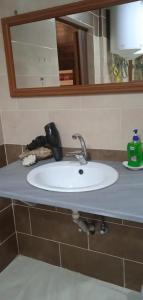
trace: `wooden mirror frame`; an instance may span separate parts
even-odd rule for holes
[[[136,81],[125,83],[110,83],[90,85],[83,85],[67,86],[55,87],[21,88],[16,88],[16,81],[12,49],[10,28],[12,26],[19,25],[32,22],[39,21],[49,18],[58,17],[70,14],[82,12],[87,11],[94,9],[104,8],[115,5],[128,3],[131,2],[135,2],[135,0],[84,0],[78,2],[46,9],[25,13],[10,17],[4,18],[1,19],[4,41],[5,53],[6,57],[9,85],[10,93],[11,97],[27,97],[50,96],[78,95],[97,94],[103,94],[124,93],[143,92],[143,81]]]

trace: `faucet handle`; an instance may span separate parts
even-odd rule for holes
[[[72,135],[72,139],[82,138],[82,135],[78,133],[76,133]]]

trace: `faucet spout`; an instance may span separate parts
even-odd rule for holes
[[[81,134],[77,133],[76,133],[72,135],[72,138],[75,139],[79,139],[80,144],[81,146],[81,150],[76,156],[76,157],[79,161],[81,164],[87,164],[87,162],[88,156],[86,146],[84,139]]]

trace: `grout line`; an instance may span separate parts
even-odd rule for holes
[[[62,267],[62,263],[61,250],[61,244],[59,242],[59,253],[60,263],[60,267]]]
[[[33,235],[28,234],[30,233],[26,233],[18,231],[17,232],[18,234],[25,235],[27,236],[36,238],[48,241],[58,244],[56,243],[60,243],[63,244],[63,243],[58,241],[49,239],[42,237],[31,234]]]
[[[34,235],[31,236],[30,234],[21,232],[17,232],[20,234],[25,235],[32,237],[33,237],[44,240],[49,241],[54,243],[58,243],[58,244],[67,246],[76,248],[87,251],[94,253],[95,253],[99,254],[104,255],[115,258],[122,260],[124,259],[124,261],[128,261],[136,263],[141,264],[143,265],[143,262],[138,261],[131,259],[121,257],[114,255],[112,255],[108,253],[98,251],[86,248],[81,247],[76,245],[70,244],[55,240],[53,240],[46,238]]]
[[[32,234],[32,228],[31,219],[30,210],[28,206],[28,214],[29,218],[30,232],[31,236]]]
[[[15,213],[13,201],[12,200],[12,205],[13,217],[15,230],[16,232],[16,224]]]
[[[121,260],[124,258],[113,255],[103,252],[97,251],[91,249],[80,247],[76,245],[70,244],[55,240],[48,239],[40,236],[33,235],[31,236],[30,234],[21,232],[17,232],[20,234],[25,235],[32,237],[33,237],[44,240],[49,241],[54,243],[58,243],[58,244],[60,243],[61,245],[65,245],[67,246],[76,248],[87,251],[94,253],[99,253],[97,254],[105,255],[111,257],[117,258]]]
[[[126,285],[126,281],[125,278],[126,280],[125,273],[125,259],[123,257],[123,286],[125,289]]]
[[[18,254],[20,254],[19,245],[18,236],[17,231],[15,232],[16,236],[17,246]]]
[[[89,234],[87,234],[87,242],[88,246],[87,249],[90,250],[90,245],[89,238]]]
[[[14,204],[13,199],[12,202],[12,206],[13,218],[15,230],[16,238],[17,245],[18,255],[19,253],[19,245],[17,232],[16,227],[16,221],[15,217]]]
[[[14,201],[14,205],[17,206],[21,206],[24,207],[22,206],[26,207],[30,207],[34,208],[36,204],[35,205],[31,202],[26,201],[22,200],[20,200],[12,199],[15,201],[20,201],[20,203],[15,203]]]
[[[124,226],[130,228],[136,228],[142,230],[143,230],[143,227],[140,227],[131,225],[127,225],[123,223]],[[141,224],[143,224],[142,222]]]
[[[6,159],[6,164],[8,165],[9,164],[8,161],[7,153],[6,148],[6,144],[4,144],[5,155]]]
[[[12,206],[12,203],[10,203],[10,204],[1,210],[0,209],[0,214],[4,212],[4,211]]]
[[[45,211],[53,213],[57,213],[59,214],[71,216],[72,215],[71,213],[58,211],[58,209],[59,208],[55,207],[55,210],[46,209],[37,207],[30,205],[31,208],[34,209],[38,210]],[[128,225],[124,224],[124,220],[120,219],[121,221],[121,223],[118,223],[106,220],[104,221],[108,224],[109,222],[109,224],[113,224],[119,226],[123,226],[131,228],[137,228],[143,230],[143,228],[138,226]],[[88,217],[82,216],[81,216],[82,218],[87,220],[87,217],[90,221],[91,220],[95,221],[100,222],[101,220],[97,218],[93,218],[89,216]],[[26,204],[21,200],[19,200],[23,202],[23,204],[17,204],[16,202],[14,205],[27,207],[29,205],[25,206],[27,205],[23,205]],[[107,217],[105,216],[103,216],[99,215],[99,216],[103,217]],[[137,221],[133,221],[131,222],[135,222]],[[37,204],[36,202],[35,204]],[[143,224],[142,222],[141,224]]]
[[[124,259],[126,263],[126,261],[129,262],[133,262],[138,264],[142,264],[143,266],[143,262],[138,261],[126,258]]]
[[[71,213],[58,211],[58,209],[59,208],[55,207],[54,206],[55,210],[46,209],[37,207],[33,205],[30,205],[31,208],[38,210],[47,211],[53,213],[59,213],[59,214],[71,216],[73,214]],[[91,217],[89,216],[83,216],[81,215],[82,218],[87,220],[87,218],[90,220],[101,221],[100,219]],[[26,207],[28,206],[23,204],[26,204],[26,201],[23,202],[22,200],[18,200],[24,203],[22,204],[15,203],[14,205],[22,206]],[[106,223],[112,223],[110,224],[120,225],[120,226],[124,224],[122,223],[118,223],[110,221],[107,220]],[[107,217],[105,216],[103,216],[99,215],[99,216],[103,217]],[[39,203],[34,203],[37,204]],[[127,226],[129,225],[124,225]],[[136,226],[131,226],[134,227]],[[88,214],[90,214],[89,212]]]
[[[1,110],[0,115],[0,123],[2,130],[2,135],[4,148],[5,152],[6,163],[8,166],[8,160],[6,148],[5,137],[5,136],[4,132],[5,134],[4,129],[3,114]]]
[[[15,233],[14,231],[12,234],[7,237],[4,241],[0,243],[0,247],[1,246],[6,242],[12,237],[16,234]]]
[[[52,213],[58,213],[63,215],[67,215],[71,216],[73,214],[71,213],[70,213],[58,211],[58,208],[56,207],[55,206],[55,210],[46,209],[37,207],[32,206],[34,207],[30,207],[37,210],[48,211],[50,211]]]
[[[40,204],[40,203],[35,203],[35,205],[32,201],[30,205],[30,202],[22,200],[18,200],[16,201],[21,201],[20,205],[19,203],[14,203],[15,206],[19,206],[33,208],[41,210],[54,212],[58,212],[56,206],[55,208],[54,206],[55,210],[50,210],[49,208],[47,209],[37,207],[35,206]],[[14,199],[15,201],[17,200],[15,199]],[[45,205],[43,204],[41,204],[41,205]],[[45,206],[47,206],[46,204]]]

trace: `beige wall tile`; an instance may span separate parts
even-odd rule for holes
[[[96,144],[98,145],[97,148],[102,149],[121,149],[121,110],[119,109],[98,109],[97,111],[96,109],[95,122],[95,135],[93,131],[95,141],[97,140]]]
[[[143,120],[142,122],[143,116],[143,109],[139,108],[135,109],[127,109],[123,110],[122,115],[122,148],[124,148],[126,149],[127,144],[132,138],[133,134],[133,130],[134,128],[138,128],[142,139],[143,139]]]
[[[87,124],[86,119],[87,115],[86,112],[82,112],[79,110],[74,110],[68,111],[63,110],[61,111],[50,111],[49,114],[50,121],[54,121],[57,125],[58,128],[61,135],[62,142],[63,146],[75,147],[79,147],[79,145],[78,141],[73,141],[72,138],[72,134],[76,132],[80,132],[85,138],[85,139],[87,143],[87,138],[86,129],[87,131],[86,124]],[[91,122],[92,122],[91,118],[90,121]]]
[[[5,17],[14,15],[14,10],[18,9],[17,8],[17,4],[19,2],[16,0],[9,0],[11,1],[7,0],[2,0],[0,4],[0,17]]]
[[[17,105],[18,101],[21,101],[17,98],[11,98],[10,96],[8,82],[7,76],[0,76],[0,110],[15,110],[17,109]]]
[[[63,144],[66,147],[78,147],[71,137],[72,133],[78,131],[83,134],[89,148],[114,149],[126,149],[126,145],[131,135],[131,131],[134,126],[142,129],[142,113],[143,105],[142,94],[101,95],[56,97],[12,98],[9,96],[9,92],[7,76],[5,76],[5,63],[3,59],[4,55],[3,50],[0,51],[0,63],[1,67],[0,72],[0,94],[0,109],[2,112],[2,123],[5,143],[11,144],[24,144],[29,142],[33,138],[40,134],[44,134],[43,127],[46,123],[51,121],[55,122],[60,132]],[[26,0],[6,0],[0,2],[0,15],[3,16],[13,15],[15,8],[19,12],[23,12],[50,7],[76,1],[68,0],[60,0],[60,4],[58,0],[47,0],[40,0],[42,1],[34,0],[30,1]],[[0,145],[3,141],[1,132],[0,131]],[[1,38],[0,40],[1,50],[3,47],[3,43]]]
[[[74,132],[80,132],[85,138],[88,148],[107,149],[123,149],[129,139],[126,136],[127,134],[125,130],[124,135],[124,143],[121,138],[120,117],[120,111],[104,110],[100,110],[84,112],[72,111],[67,111],[52,111],[51,112],[45,111],[10,111],[6,111],[2,113],[3,126],[5,141],[5,143],[22,144],[28,143],[32,139],[38,135],[44,134],[43,128],[45,124],[51,121],[55,122],[58,128],[61,135],[63,146],[74,147],[78,147],[79,145],[74,143],[71,137]],[[128,131],[131,137],[131,127]]]
[[[44,109],[51,110],[64,110],[80,109],[81,107],[82,96],[68,96],[66,97],[48,97],[26,98],[28,99],[23,98],[19,99],[17,104],[19,110],[46,110]]]
[[[88,148],[107,149],[120,149],[121,143],[121,110],[115,110],[105,109],[103,110],[99,109],[97,110],[88,110],[84,111],[80,110],[79,111],[75,110],[71,111],[54,111],[49,112],[50,121],[54,121],[57,125],[61,134],[62,142],[64,146],[73,147],[79,147],[79,143],[75,141],[73,142],[72,138],[72,134],[76,132],[80,132],[84,137]]]
[[[2,32],[0,32],[0,75],[6,75],[7,74],[6,69],[5,54],[4,50],[3,39]]]
[[[17,2],[17,6],[18,10],[20,13],[30,11],[41,9],[47,8],[48,7],[52,7],[64,4],[67,4],[71,2],[77,2],[80,0],[59,0],[61,1],[57,0],[40,0],[42,1],[36,0],[30,0],[32,1],[26,0],[18,0]]]
[[[48,111],[3,111],[2,114],[3,130],[5,138],[5,143],[8,144],[17,144],[17,142],[21,145],[29,143],[34,138],[39,135],[41,135],[45,134],[43,127],[49,122],[48,113]]]
[[[114,95],[94,95],[86,96],[88,95],[82,96],[82,102],[81,104],[83,109],[103,108],[120,108],[124,109],[137,108],[143,108],[143,98],[142,94],[120,94]]]
[[[14,11],[17,10],[18,12],[19,13],[28,12],[30,11],[42,9],[59,5],[66,4],[72,2],[78,2],[79,0],[58,0],[40,0],[42,1],[34,0],[30,0],[32,1],[27,0],[23,1],[24,0],[1,0],[0,7],[0,17],[5,17],[9,16],[14,15]]]

